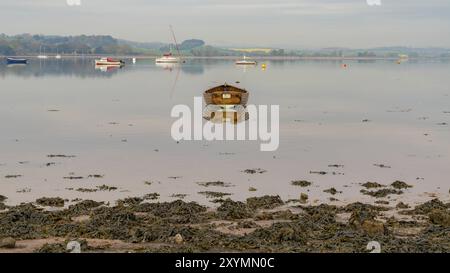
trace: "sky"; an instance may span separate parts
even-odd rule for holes
[[[168,26],[173,24],[178,40],[193,38],[199,38],[212,45],[252,47],[311,48],[337,47],[366,48],[384,46],[437,47],[450,47],[450,0],[444,0],[0,0],[0,33],[5,33],[9,35],[25,33],[58,35],[105,34],[124,39],[143,42],[170,42],[172,38]]]

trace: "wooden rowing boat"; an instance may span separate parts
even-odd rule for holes
[[[249,94],[246,90],[233,86],[229,85],[225,83],[225,84],[212,88],[204,92],[204,99],[207,105],[213,104],[214,105],[246,105],[248,101]]]

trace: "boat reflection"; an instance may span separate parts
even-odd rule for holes
[[[206,120],[216,124],[228,123],[233,124],[237,124],[249,120],[249,114],[246,106],[240,105],[227,106],[211,105],[207,105],[203,111],[203,118]]]
[[[174,70],[176,68],[180,68],[180,65],[177,63],[155,63],[156,66],[162,68],[164,70],[170,71],[170,72]]]
[[[122,66],[120,65],[95,65],[95,70],[100,70],[102,72],[113,72],[117,70],[122,68]]]
[[[26,64],[22,64],[16,63],[18,64],[7,64],[6,67],[9,68],[23,68],[27,66]]]

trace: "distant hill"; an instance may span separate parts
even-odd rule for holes
[[[116,55],[159,55],[164,52],[175,51],[175,45],[173,44],[158,42],[137,42],[120,39],[115,38],[109,35],[89,35],[67,36],[22,34],[20,35],[9,36],[5,34],[0,34],[0,55],[6,56],[23,55],[36,55],[42,52],[49,54],[81,54]],[[281,48],[255,47],[253,48],[224,48],[217,46],[207,45],[202,39],[189,39],[182,42],[179,46],[182,55],[189,56],[200,56],[204,57],[221,56],[239,56],[246,55],[250,57],[263,56],[286,56],[309,57],[390,57],[394,58],[402,54],[408,55],[411,57],[441,57],[450,58],[450,49],[442,48],[420,48],[398,47],[381,47],[366,49],[354,49],[338,47],[331,47],[319,49],[286,50]]]

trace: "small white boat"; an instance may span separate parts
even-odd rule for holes
[[[242,60],[239,60],[234,63],[237,65],[257,65],[257,62],[252,60],[248,60],[246,56],[244,56]]]
[[[111,58],[103,58],[99,59],[96,59],[95,61],[95,65],[98,66],[123,66],[126,64],[121,60],[119,60]]]
[[[176,57],[173,56],[172,53],[166,53],[161,57],[156,59],[156,63],[180,63],[180,58]]]
[[[110,72],[114,71],[118,69],[120,69],[124,66],[118,65],[95,65],[95,70],[99,70],[103,72]]]
[[[48,57],[49,56],[45,55],[45,47],[44,49],[44,53],[42,53],[42,47],[43,47],[41,44],[40,49],[40,54],[36,57],[39,59],[47,59]]]
[[[58,49],[57,47],[57,53],[56,51],[55,59],[60,59],[63,57],[59,54]]]

